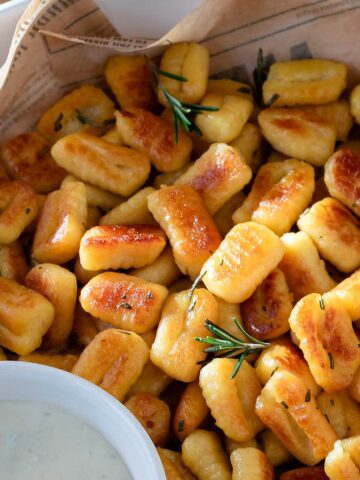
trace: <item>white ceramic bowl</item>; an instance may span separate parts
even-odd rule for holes
[[[110,395],[98,387],[87,381],[72,374],[50,367],[25,362],[1,361],[0,366],[0,400],[42,401],[54,404],[83,419],[105,437],[115,448],[123,459],[132,475],[134,480],[166,480],[160,459],[152,442],[138,421],[123,405]]]

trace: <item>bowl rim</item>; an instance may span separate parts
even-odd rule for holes
[[[146,462],[144,469],[149,475],[145,478],[153,479],[166,480],[162,464],[159,456],[153,443],[143,427],[133,414],[117,399],[96,385],[69,372],[48,366],[29,362],[15,361],[0,361],[0,401],[23,400],[42,401],[36,391],[29,389],[27,384],[34,385],[34,389],[45,387],[61,391],[62,389],[69,390],[70,395],[77,391],[78,396],[84,398],[91,394],[91,402],[96,402],[97,406],[102,405],[99,409],[108,416],[114,416],[121,427],[122,433],[126,432],[127,440],[134,441],[128,443],[131,449],[130,443],[135,443],[142,455],[142,460]],[[90,415],[82,414],[73,411],[60,396],[55,399],[43,398],[44,402],[55,404],[71,414],[82,416],[94,428],[109,441],[122,457],[130,471],[129,459],[124,455],[125,451],[120,451],[119,446],[114,445],[104,430],[93,419]],[[19,394],[13,393],[14,389],[21,392],[23,398],[19,398]],[[131,472],[134,480],[140,480],[140,477]],[[14,388],[2,388],[11,386],[11,382]]]

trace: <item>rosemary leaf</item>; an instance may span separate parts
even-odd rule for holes
[[[265,107],[269,107],[273,105],[272,104],[280,97],[280,95],[276,93],[272,95],[272,96],[265,105]]]
[[[243,87],[240,87],[237,91],[241,93],[248,94],[252,93],[251,92],[251,88],[249,87],[241,86]]]
[[[184,420],[179,420],[178,425],[178,432],[182,432],[184,430],[184,426],[185,422]]]
[[[325,306],[323,298],[321,297],[319,301],[320,308],[323,310],[325,310]]]
[[[82,113],[79,109],[75,109],[75,111],[77,115],[77,119],[83,124],[87,124],[93,127],[98,128],[102,128],[109,125],[113,124],[117,121],[113,118],[105,119],[103,123],[99,123],[95,122]]]
[[[328,353],[330,365],[330,368],[333,369],[334,369],[335,366],[334,361],[333,355],[329,352]]]
[[[180,75],[174,74],[174,73],[162,70],[158,70],[158,73],[163,76],[168,78],[176,80],[181,82],[185,82],[188,81],[187,78],[184,77]]]
[[[281,405],[286,409],[290,408],[289,407],[288,404],[284,401],[281,401]]]
[[[308,389],[305,396],[305,402],[310,402],[311,398],[311,391],[312,390]]]
[[[123,303],[121,303],[120,306],[121,307],[125,309],[132,309],[132,307],[129,303],[125,302]]]
[[[54,131],[56,132],[61,130],[62,129],[62,125],[61,121],[63,120],[63,113],[61,112],[56,120],[55,119],[54,126]]]
[[[233,379],[234,379],[238,372],[245,358],[246,354],[244,352],[238,359],[233,371],[230,378]]]

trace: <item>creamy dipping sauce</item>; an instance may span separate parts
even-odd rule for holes
[[[51,404],[40,402],[8,401],[0,401],[0,460],[1,478],[8,480],[131,480],[132,478],[126,466],[115,448],[97,431],[90,426],[83,420]]]

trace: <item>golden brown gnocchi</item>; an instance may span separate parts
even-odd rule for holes
[[[275,477],[273,468],[264,452],[256,448],[247,447],[249,448],[239,448],[233,451],[230,457],[233,470],[232,480],[274,480]]]
[[[0,245],[0,277],[7,278],[7,279],[16,281],[18,283],[23,284],[26,275],[29,269],[21,244],[17,241],[16,241],[7,245]]]
[[[330,480],[356,480],[360,479],[360,435],[336,441],[332,450],[327,456],[325,460],[325,472]]]

